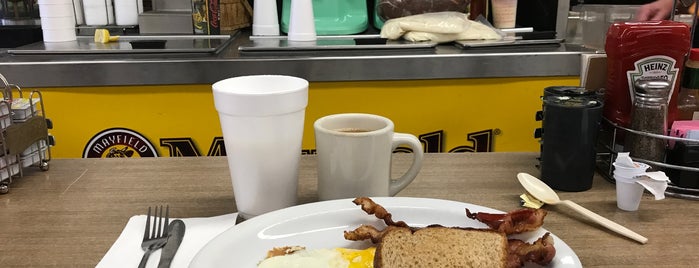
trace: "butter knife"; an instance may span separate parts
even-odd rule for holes
[[[171,222],[168,227],[168,238],[167,242],[163,248],[161,253],[161,257],[157,268],[169,268],[174,257],[182,241],[185,231],[185,225],[183,221],[178,219]]]

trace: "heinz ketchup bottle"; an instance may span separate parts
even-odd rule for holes
[[[677,100],[680,85],[679,81],[683,68],[685,56],[690,49],[690,27],[684,23],[672,21],[648,21],[646,22],[631,22],[615,23],[610,26],[606,36],[605,50],[607,55],[607,83],[605,91],[604,117],[616,124],[625,127],[630,126],[634,92],[634,81],[641,79],[664,79],[671,83],[667,119],[668,126],[678,117]]]

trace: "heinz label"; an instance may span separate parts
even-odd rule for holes
[[[662,55],[655,55],[640,59],[634,63],[634,68],[628,71],[627,72],[628,89],[631,99],[631,103],[633,103],[634,93],[634,82],[640,79],[647,80],[664,80],[671,83],[670,91],[669,95],[672,96],[679,71],[679,69],[676,65],[676,61],[674,58]]]

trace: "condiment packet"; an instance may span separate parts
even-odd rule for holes
[[[540,201],[534,197],[527,193],[522,193],[524,194],[520,195],[521,200],[520,202],[523,207],[525,207],[537,209],[541,208],[544,204],[542,201]]]
[[[699,130],[699,120],[677,120],[673,122],[670,133],[670,136],[692,139],[698,139],[697,130]],[[673,149],[676,141],[674,140],[669,140],[668,145],[670,149]]]

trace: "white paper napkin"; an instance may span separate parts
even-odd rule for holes
[[[175,268],[180,267],[188,267],[190,262],[203,246],[205,245],[212,239],[224,231],[235,225],[237,213],[223,215],[207,218],[186,218],[180,219],[185,223],[186,229],[182,242],[172,262],[171,267]],[[137,215],[130,218],[123,231],[109,250],[96,267],[102,268],[115,267],[137,267],[142,257],[144,252],[141,248],[141,244],[145,227],[146,215]],[[147,267],[156,267],[160,257],[161,250],[157,250],[150,256]]]

